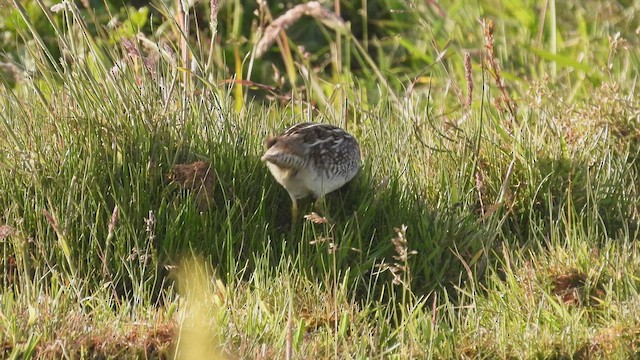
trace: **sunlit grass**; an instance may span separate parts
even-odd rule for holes
[[[282,40],[272,46],[289,48],[287,66],[304,76],[287,80],[305,92],[292,91],[293,101],[251,101],[248,87],[230,74],[247,63],[211,70],[225,61],[214,41],[191,49],[194,62],[184,63],[182,42],[158,50],[150,39],[100,47],[74,9],[63,10],[64,26],[56,25],[66,57],[60,63],[38,42],[35,28],[24,28],[21,37],[35,66],[15,88],[3,77],[0,110],[0,236],[3,268],[0,326],[5,357],[226,358],[493,358],[634,357],[640,344],[638,218],[639,211],[638,166],[640,107],[637,95],[638,49],[622,28],[637,23],[623,6],[598,7],[612,17],[594,23],[581,3],[572,2],[575,12],[555,1],[544,11],[524,1],[519,6],[487,2],[481,5],[450,4],[441,8],[428,2],[393,13],[389,28],[397,27],[402,41],[390,48],[390,39],[362,43],[335,30],[345,48],[329,57],[336,76],[311,71],[311,60]],[[260,161],[263,138],[301,121],[329,122],[346,127],[361,143],[364,166],[352,183],[327,197],[326,216],[289,229],[289,198]],[[208,191],[175,178],[176,165],[203,161],[211,175]],[[314,211],[310,200],[300,204],[305,214]],[[468,52],[472,63],[464,72],[463,57]],[[164,26],[180,33],[172,17]],[[419,60],[433,63],[418,71]]]

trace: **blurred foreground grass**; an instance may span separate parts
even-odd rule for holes
[[[389,17],[382,26],[364,10],[343,24],[329,7],[301,19],[291,26],[313,19],[327,45],[309,53],[302,37],[277,35],[263,59],[254,53],[264,27],[256,25],[242,43],[216,36],[205,26],[190,27],[202,7],[232,29],[240,28],[237,2],[210,12],[204,3],[183,13],[168,5],[154,2],[153,12],[161,18],[150,33],[115,39],[81,7],[66,2],[57,7],[12,5],[17,52],[4,53],[0,121],[0,238],[3,250],[0,325],[5,357],[128,358],[286,358],[478,358],[637,357],[640,342],[638,153],[640,112],[638,96],[638,2],[483,2],[479,3],[388,2]],[[259,161],[264,136],[300,121],[330,122],[345,127],[359,139],[365,163],[354,182],[328,198],[327,219],[288,230],[289,199]],[[176,164],[206,162],[208,191],[179,180]],[[374,23],[383,35],[356,37]],[[41,39],[54,33],[57,51]],[[278,18],[261,7],[257,19]],[[218,20],[210,15],[212,30]]]

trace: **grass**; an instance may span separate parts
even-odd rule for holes
[[[275,40],[284,64],[291,89],[290,99],[276,87],[270,90],[277,100],[266,101],[267,87],[248,73],[247,66],[264,66],[261,59],[236,47],[233,64],[226,65],[215,38],[206,44],[206,32],[187,33],[168,15],[154,37],[116,45],[92,35],[77,8],[68,7],[51,22],[66,58],[54,59],[34,27],[16,27],[32,68],[15,84],[3,76],[0,105],[0,240],[2,245],[0,323],[3,358],[399,358],[631,358],[640,353],[640,286],[638,129],[640,109],[637,81],[640,56],[632,29],[638,28],[637,3],[550,2],[545,10],[523,0],[517,7],[489,0],[471,6],[462,2],[405,4],[387,20],[401,42],[386,37],[361,41],[340,26],[323,28],[323,35],[344,47],[339,56],[331,52],[322,68],[313,68],[315,57],[306,57],[293,38]],[[263,139],[286,125],[309,120],[343,125],[359,139],[365,162],[357,179],[327,199],[326,216],[289,230],[289,198],[260,161]],[[175,180],[176,164],[208,162],[208,190]],[[155,53],[153,43],[174,39],[162,53]],[[14,2],[20,18],[28,25],[32,18]],[[471,66],[464,66],[464,53],[471,54]],[[311,201],[301,204],[308,214],[312,210]],[[161,15],[172,10],[158,6]]]

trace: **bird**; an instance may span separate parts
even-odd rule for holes
[[[297,200],[302,199],[310,195],[317,199],[317,203],[327,194],[340,188],[353,179],[358,172],[361,165],[361,156],[359,144],[355,137],[340,127],[322,123],[304,122],[291,126],[279,135],[267,137],[264,143],[265,152],[261,159],[266,165],[277,182],[285,188],[292,200],[291,215],[291,223],[294,227],[299,212]]]

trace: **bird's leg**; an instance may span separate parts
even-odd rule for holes
[[[292,204],[291,213],[291,229],[293,229],[296,225],[299,214],[299,210],[296,198],[295,197],[291,195]]]

